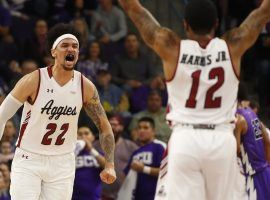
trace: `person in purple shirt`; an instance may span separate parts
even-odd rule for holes
[[[99,175],[103,168],[105,164],[105,160],[103,156],[91,145],[94,140],[94,136],[88,127],[80,127],[78,130],[78,140],[76,146],[75,152],[76,156],[76,171],[74,183],[73,194],[72,200],[99,200],[101,196],[101,188],[102,184]]]
[[[152,118],[146,117],[142,117],[138,122],[138,139],[141,145],[141,147],[133,153],[129,161],[127,166],[124,170],[125,174],[127,175],[130,169],[134,170],[138,173],[136,187],[134,193],[134,200],[152,200],[154,199],[157,182],[158,179],[159,169],[163,154],[166,148],[166,144],[160,141],[155,139],[155,124]]]
[[[265,128],[262,122],[258,118],[258,117],[252,109],[248,107],[241,107],[241,98],[240,100],[240,105],[237,111],[237,120],[236,124],[235,133],[237,141],[237,148],[243,167],[244,174],[246,178],[246,191],[249,199],[264,200],[270,200],[270,189],[269,185],[270,181],[270,141]]]

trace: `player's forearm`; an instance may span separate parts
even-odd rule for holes
[[[251,12],[249,16],[246,19],[241,25],[243,28],[243,26],[247,26],[248,27],[250,31],[258,31],[260,34],[261,29],[265,26],[266,23],[270,21],[270,0],[264,0],[260,7]]]
[[[108,162],[109,163],[113,164],[114,162],[114,155],[115,143],[114,136],[112,130],[112,129],[109,123],[105,112],[100,102],[97,90],[94,87],[94,93],[91,99],[90,99],[86,102],[84,106],[85,110],[88,115],[93,121],[98,129],[100,134],[99,133],[100,143],[102,148],[104,152],[105,156],[106,166]]]
[[[138,1],[129,1],[127,0],[123,2],[130,2],[128,3],[124,3],[123,8],[131,19],[139,31],[145,43],[151,47],[154,45],[155,41],[155,35],[158,29],[162,28],[161,27],[160,25],[148,10],[143,7]]]
[[[114,157],[115,143],[114,136],[112,132],[113,131],[106,131],[101,133],[100,132],[99,138],[102,149],[105,155],[104,155],[106,163],[114,163]]]

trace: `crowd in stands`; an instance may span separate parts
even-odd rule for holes
[[[115,199],[123,181],[129,170],[133,169],[139,173],[139,180],[156,182],[157,177],[152,174],[143,172],[143,166],[134,164],[134,159],[154,168],[159,166],[164,149],[158,146],[156,150],[154,138],[167,143],[169,139],[171,131],[165,120],[167,96],[165,83],[160,62],[156,60],[156,56],[146,47],[136,33],[131,32],[125,15],[114,0],[0,0],[0,104],[21,77],[39,68],[53,65],[53,60],[47,47],[46,40],[46,35],[49,29],[57,23],[70,23],[81,34],[80,43],[80,58],[75,68],[96,85],[103,106],[109,118],[116,140],[116,147],[115,160],[118,179],[113,185],[96,185],[103,200],[111,200]],[[249,50],[244,57],[242,63],[241,81],[245,82],[251,95],[251,102],[259,102],[261,108],[259,114],[269,126],[268,117],[270,113],[270,89],[268,82],[270,75],[270,23],[264,29],[256,45]],[[20,123],[20,112],[7,122],[0,145],[0,200],[9,200],[8,190],[10,182],[10,170]],[[220,12],[220,27],[216,34],[221,35],[226,30],[240,24],[249,12],[259,5],[260,0],[249,1],[241,0],[215,0]],[[95,149],[93,155],[86,152],[79,152],[78,159],[85,156],[95,164],[86,163],[76,167],[95,167],[99,169],[90,172],[99,174],[101,163],[95,160],[97,156],[103,155],[97,140],[97,129],[82,110],[79,122],[79,127],[84,127],[83,132],[90,137],[80,136],[82,140],[89,141],[86,146],[88,150]],[[145,157],[140,160],[139,155],[145,149],[144,137],[138,127],[142,119],[149,123],[149,133],[154,135],[150,140],[156,154],[155,162],[152,166]],[[182,23],[179,19],[179,28]],[[153,195],[153,190],[148,194]]]

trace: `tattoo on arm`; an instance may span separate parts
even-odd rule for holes
[[[141,35],[145,41],[148,45],[153,46],[155,42],[155,35],[158,30],[162,28],[152,15],[151,13],[144,8],[142,8],[139,13],[134,11],[129,13],[129,15],[137,28],[140,31]]]
[[[103,150],[105,154],[105,160],[108,162],[112,162],[110,163],[114,162],[114,156],[115,142],[113,134],[105,134],[105,135],[101,133],[100,132],[99,137],[100,143]]]
[[[87,114],[93,121],[97,127],[99,131],[100,144],[105,154],[105,158],[107,162],[113,162],[114,160],[114,153],[115,143],[113,134],[111,130],[104,124],[105,128],[103,128],[103,123],[105,124],[104,121],[108,121],[104,110],[100,102],[97,90],[95,89],[94,94],[90,101],[85,104],[84,107]]]
[[[224,35],[225,40],[229,41],[230,42],[236,46],[238,46],[239,49],[244,51],[247,50],[250,46],[254,44],[262,30],[264,26],[267,22],[269,20],[266,14],[260,9],[257,9],[250,13],[250,14],[244,21],[240,26],[239,28],[236,28],[228,32]]]
[[[136,8],[132,9],[126,9],[127,13],[139,31],[141,36],[147,45],[149,46],[157,52],[161,58],[165,59],[171,56],[172,54],[171,55],[172,48],[178,48],[179,42],[179,38],[177,34],[170,30],[164,27],[161,27],[159,23],[157,21],[152,15],[149,11],[141,6],[133,6]]]
[[[85,110],[88,116],[91,117],[91,118],[97,127],[100,133],[101,131],[101,118],[106,118],[106,115],[104,110],[100,102],[97,90],[95,88],[94,94],[91,100],[84,105]]]

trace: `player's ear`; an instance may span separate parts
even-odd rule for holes
[[[54,59],[56,57],[56,53],[55,49],[51,49],[51,54]]]

